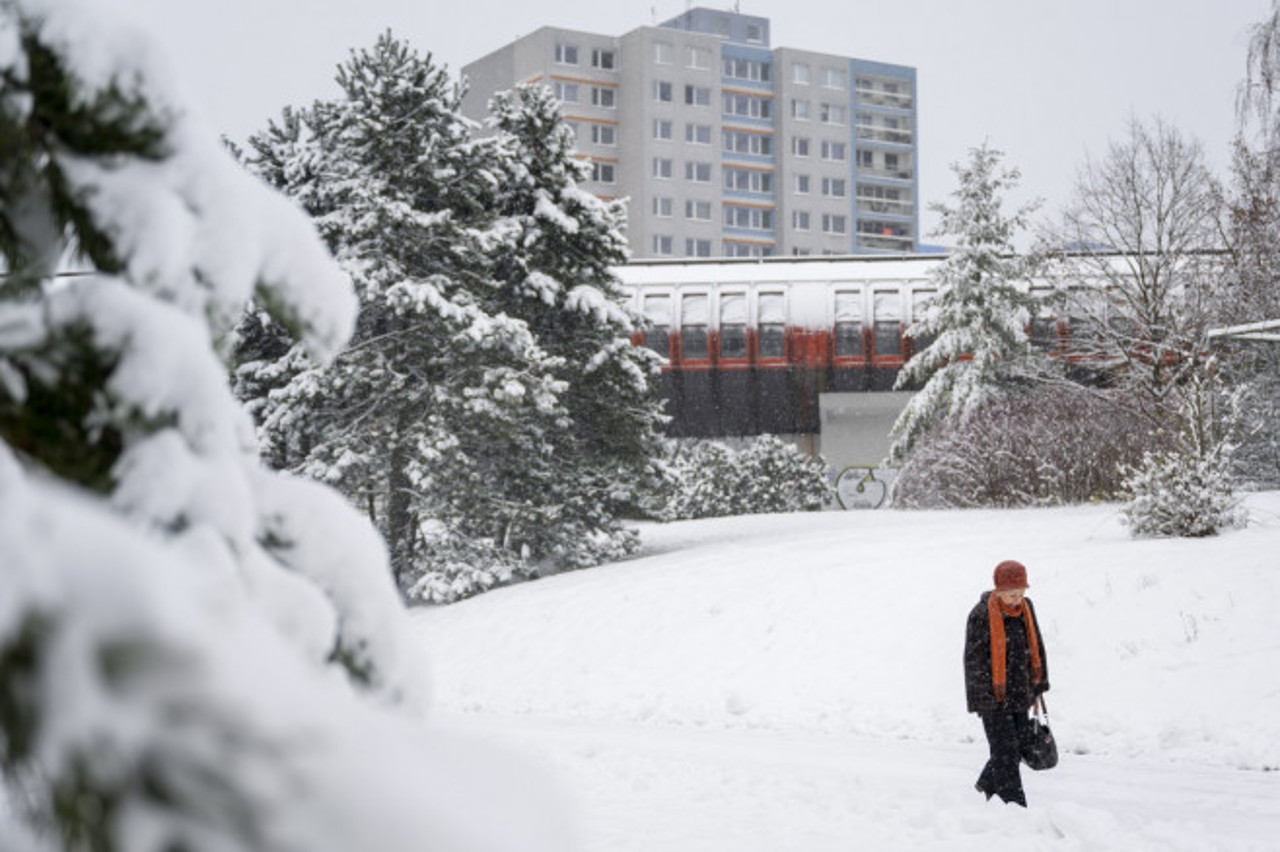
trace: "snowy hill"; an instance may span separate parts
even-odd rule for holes
[[[460,605],[418,612],[414,624],[432,665],[437,713],[457,725],[547,760],[577,814],[585,850],[620,850],[1027,849],[1280,849],[1280,686],[1280,493],[1251,496],[1249,528],[1206,540],[1130,540],[1114,506],[1012,511],[823,513],[723,519],[644,527],[642,558],[490,593]],[[1026,777],[1031,810],[1019,813],[984,802],[971,786],[986,756],[980,723],[965,713],[961,663],[964,617],[1005,557],[1026,562],[1046,642],[1052,688],[1047,699],[1064,758],[1058,770]]]

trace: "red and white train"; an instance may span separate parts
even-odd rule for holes
[[[626,292],[652,325],[634,340],[666,357],[661,389],[673,419],[669,431],[677,437],[718,437],[763,434],[813,434],[819,432],[819,394],[830,392],[878,392],[890,390],[903,363],[928,342],[914,339],[906,332],[921,306],[937,292],[929,273],[945,257],[926,255],[633,262],[617,270]],[[1032,341],[1051,349],[1060,345],[1061,330],[1053,318],[1041,318],[1032,322]]]

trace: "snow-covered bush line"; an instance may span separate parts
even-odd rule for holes
[[[955,508],[1059,505],[1120,498],[1124,492],[1124,467],[1138,464],[1144,452],[1158,445],[1147,422],[1115,400],[1094,392],[1056,387],[989,401],[967,420],[945,422],[922,439],[901,471],[894,489],[894,505],[903,508]]]
[[[823,459],[808,457],[794,446],[773,435],[763,435],[738,451],[714,442],[672,443],[666,465],[668,478],[650,514],[661,520],[676,520],[737,515],[820,510],[831,501],[833,492],[827,478],[827,465]]]

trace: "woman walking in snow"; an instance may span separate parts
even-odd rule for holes
[[[994,589],[982,594],[979,602],[970,613],[967,621],[964,662],[968,710],[981,716],[991,755],[975,786],[989,799],[994,795],[1025,807],[1026,803],[1020,772],[1021,746],[1030,734],[1031,722],[1028,714],[1038,696],[1049,689],[1048,672],[1044,646],[1032,603],[1024,594],[1028,586],[1026,568],[1015,560],[1006,560],[997,565],[994,572]]]

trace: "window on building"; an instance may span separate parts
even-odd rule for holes
[[[685,180],[700,183],[707,183],[711,182],[712,164],[708,162],[690,161],[685,162]]]
[[[712,129],[711,125],[686,123],[686,141],[692,144],[705,145],[711,145]]]
[[[845,234],[847,231],[847,217],[843,215],[831,214],[823,214],[822,219],[822,232],[829,234]]]
[[[780,293],[763,293],[758,296],[757,305],[758,314],[757,319],[758,340],[757,354],[761,359],[785,357],[785,295]]]
[[[834,336],[835,356],[840,357],[863,357],[864,353],[862,330],[862,294],[858,291],[838,291],[835,295],[835,309],[834,313],[835,323]]]
[[[592,124],[592,141],[596,144],[607,146],[612,146],[616,145],[616,127],[609,125]]]
[[[807,121],[810,117],[810,104],[808,100],[793,99],[791,102],[791,118],[801,121]]]
[[[614,109],[616,106],[616,92],[613,88],[599,87],[592,87],[592,105],[607,109]]]
[[[792,82],[799,85],[809,85],[811,73],[810,66],[806,63],[797,63],[792,63]]]
[[[743,242],[736,240],[724,240],[722,248],[725,257],[753,258],[770,257],[774,255],[776,249],[771,245],[752,242]]]
[[[726,153],[743,154],[755,156],[771,156],[773,152],[772,145],[772,136],[768,134],[728,130],[722,132],[723,150]]]
[[[560,64],[573,65],[578,65],[578,46],[572,44],[562,43],[557,43],[555,47],[555,61]]]
[[[592,174],[591,179],[599,183],[612,184],[616,182],[616,164],[594,161],[592,163]]]
[[[845,161],[847,154],[847,143],[840,141],[823,140],[821,144],[821,157],[826,160],[839,161]]]
[[[811,219],[809,211],[793,210],[792,223],[793,229],[797,231],[809,231]]]
[[[808,174],[798,174],[794,175],[795,189],[796,194],[809,194],[811,190],[811,176]]]
[[[671,218],[673,215],[673,199],[670,197],[664,197],[658,196],[653,198],[653,215],[660,218]]]
[[[886,170],[891,171],[896,171],[899,167],[899,155],[895,153],[885,153],[884,158],[884,165]]]
[[[669,235],[653,235],[653,251],[655,255],[664,256],[671,256],[673,253],[673,237]]]
[[[747,297],[745,293],[722,293],[719,300],[720,307],[719,328],[719,358],[724,359],[746,359],[748,355],[747,330]]]
[[[711,240],[707,239],[697,239],[687,238],[685,242],[685,256],[690,257],[711,257]]]
[[[873,151],[866,149],[859,149],[857,152],[857,163],[859,167],[868,169],[874,167],[874,160]]]
[[[846,118],[845,106],[840,105],[824,103],[820,107],[820,119],[823,123],[835,125],[844,125]]]
[[[822,180],[822,195],[829,197],[844,198],[847,193],[847,183],[845,179],[824,177]]]
[[[669,64],[672,62],[673,48],[670,43],[662,42],[656,42],[653,44],[654,52],[654,61],[658,64]]]
[[[797,136],[792,138],[792,154],[798,157],[806,157],[810,156],[810,139],[807,137],[801,137]]]
[[[690,220],[701,221],[711,221],[712,206],[710,201],[690,200],[686,200],[685,211],[685,217]]]
[[[688,46],[685,51],[686,63],[686,67],[697,70],[707,70],[711,68],[712,57],[712,53],[710,49],[696,46]]]
[[[699,360],[709,358],[708,334],[709,316],[709,296],[701,294],[684,294],[681,300],[681,358]]]
[[[686,85],[684,91],[684,101],[686,105],[702,107],[710,106],[711,98],[711,91],[709,87],[705,87],[690,85]]]
[[[748,95],[730,92],[725,92],[723,96],[723,112],[727,115],[741,117],[761,119],[769,119],[772,115],[772,98]]]
[[[846,86],[847,76],[845,70],[830,68],[822,68],[822,85],[827,88],[838,89],[843,90]]]
[[[657,119],[653,123],[653,138],[656,140],[671,140],[673,137],[673,124],[671,120]]]
[[[663,179],[671,179],[673,176],[673,162],[671,158],[654,158],[653,163],[653,177]]]
[[[723,171],[724,175],[724,186],[726,190],[757,193],[773,193],[773,172],[751,169],[725,167]]]
[[[554,92],[557,99],[564,103],[579,103],[579,84],[556,81],[554,87]]]
[[[592,52],[591,67],[607,70],[612,70],[616,69],[616,55],[615,51],[596,48]]]
[[[739,58],[725,57],[722,61],[722,73],[725,78],[746,80],[754,82],[771,82],[771,63]]]
[[[671,82],[655,80],[653,84],[653,90],[654,100],[660,102],[671,102],[673,99],[673,87]]]
[[[774,219],[775,211],[770,208],[750,207],[733,204],[724,204],[724,223],[725,227],[766,231],[772,231],[774,227]]]
[[[911,215],[914,210],[909,195],[904,195],[903,190],[893,187],[887,187],[860,183],[857,187],[857,196],[859,203],[859,209],[865,212],[900,215]]]
[[[748,24],[746,28],[746,38],[748,42],[755,43],[759,43],[763,42],[763,31],[761,26],[757,24]]]

